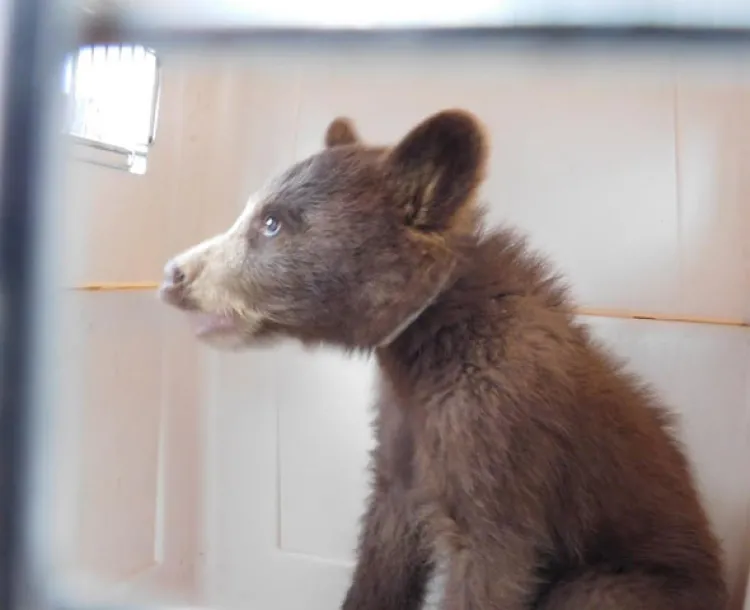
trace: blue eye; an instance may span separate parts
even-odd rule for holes
[[[281,224],[275,217],[271,216],[267,216],[263,222],[262,230],[263,234],[267,237],[275,237],[279,232],[281,228]]]

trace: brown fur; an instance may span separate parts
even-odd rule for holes
[[[444,560],[448,569],[443,605],[446,610],[721,610],[727,602],[719,549],[696,493],[687,462],[670,429],[667,413],[655,395],[591,338],[587,329],[573,318],[563,285],[511,230],[483,231],[474,201],[485,168],[486,142],[475,118],[461,111],[446,111],[425,120],[392,149],[362,145],[349,121],[336,120],[327,131],[327,149],[300,163],[266,188],[231,230],[179,256],[169,267],[162,295],[172,305],[220,318],[219,330],[205,331],[203,339],[240,346],[279,336],[293,336],[307,343],[327,342],[352,350],[373,350],[381,373],[371,496],[363,524],[354,579],[343,610],[416,610],[435,563]],[[263,227],[281,225],[278,235],[263,235]]]

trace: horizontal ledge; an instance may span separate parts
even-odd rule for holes
[[[620,310],[579,307],[574,310],[577,315],[585,316],[653,321],[683,323],[726,326],[737,327],[750,327],[750,324],[741,320],[682,315],[676,314],[665,314]]]
[[[75,286],[70,289],[74,291],[94,291],[98,292],[103,291],[126,291],[149,290],[156,290],[160,284],[153,282],[140,282],[118,283],[114,282],[112,283],[92,283]]]
[[[598,308],[579,307],[574,310],[577,315],[621,319],[644,320],[653,321],[741,327],[750,327],[750,324],[742,320],[682,315]],[[92,283],[73,287],[72,290],[86,292],[112,292],[154,290],[158,289],[158,284],[154,282],[136,282],[132,283]]]

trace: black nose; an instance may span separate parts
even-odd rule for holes
[[[174,261],[170,261],[164,268],[164,278],[159,290],[159,295],[162,300],[172,305],[183,308],[186,307],[186,299],[187,277],[184,271]]]
[[[165,267],[164,272],[164,282],[165,284],[175,288],[184,284],[186,280],[186,276],[184,272],[174,261],[170,261]]]

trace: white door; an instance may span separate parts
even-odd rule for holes
[[[441,108],[463,105],[485,120],[494,144],[486,192],[491,220],[517,223],[568,274],[579,302],[594,313],[631,311],[719,319],[746,319],[750,311],[743,242],[749,228],[746,201],[750,186],[737,145],[748,88],[732,81],[713,83],[710,89],[660,58],[614,58],[597,66],[583,58],[448,50],[427,55],[404,51],[288,59],[274,63],[273,76],[258,68],[252,86],[263,91],[265,79],[286,83],[282,107],[295,106],[294,155],[297,159],[318,149],[328,120],[342,113],[353,118],[363,138],[374,143],[391,143],[424,115]],[[207,506],[207,601],[239,608],[330,610],[338,607],[348,586],[359,519],[364,506],[373,371],[370,364],[324,350],[308,352],[292,344],[240,354],[209,354]],[[748,571],[750,487],[745,469],[750,460],[750,415],[747,388],[750,344],[747,329],[722,325],[628,320],[594,316],[586,318],[601,337],[631,361],[632,368],[649,378],[683,417],[681,429],[718,532],[725,544],[736,608],[741,603]],[[280,112],[265,113],[257,147],[262,150],[277,125],[288,142],[288,119]]]
[[[212,356],[212,381],[210,411],[209,512],[209,601],[224,602],[238,607],[309,608],[337,608],[348,580],[359,515],[363,512],[366,489],[365,466],[371,441],[368,432],[369,400],[372,395],[372,367],[362,361],[352,361],[330,351],[307,352],[289,343],[274,349],[253,351],[246,354]]]

